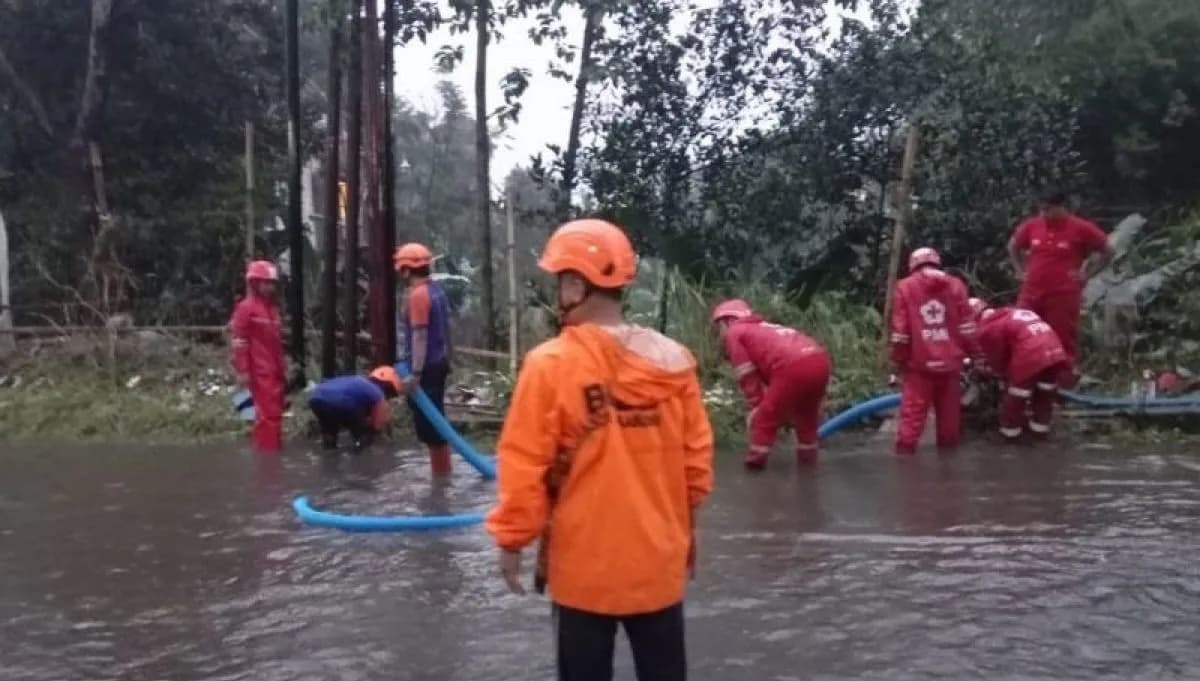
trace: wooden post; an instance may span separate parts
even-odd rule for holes
[[[519,334],[518,325],[518,298],[515,256],[515,230],[513,210],[513,198],[511,189],[509,189],[505,198],[507,239],[506,244],[506,250],[509,302],[509,354],[510,372],[515,374],[518,362],[519,345],[518,338]]]
[[[10,295],[9,264],[8,241],[5,221],[2,212],[0,212],[0,358],[4,358],[15,351],[15,338],[12,332],[13,324]]]
[[[912,206],[913,174],[915,162],[919,147],[919,128],[916,121],[912,121],[909,126],[902,163],[900,180],[895,197],[897,211],[892,241],[882,326],[884,346],[888,345],[890,319],[894,290],[898,276],[906,235],[912,219]]]
[[[330,18],[329,49],[328,123],[325,171],[325,184],[323,234],[321,306],[322,314],[321,372],[322,378],[330,378],[336,374],[337,285],[339,193],[339,159],[341,95],[341,46],[344,13],[339,0],[332,0],[330,5],[334,15]]]
[[[245,231],[246,261],[253,260],[255,255],[255,217],[254,194],[255,186],[254,163],[254,123],[248,120],[245,123],[245,154],[244,158],[245,180],[245,204],[246,218]]]

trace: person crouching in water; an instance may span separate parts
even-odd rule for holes
[[[410,374],[405,381],[402,392],[409,393],[416,387],[420,387],[444,417],[444,397],[451,359],[450,318],[451,309],[445,291],[431,279],[432,252],[420,243],[407,243],[398,248],[394,256],[394,266],[406,286],[406,295],[398,313],[397,354],[400,360],[408,363]],[[421,410],[410,394],[408,401],[418,439],[428,448],[431,469],[434,476],[448,476],[452,470],[451,452],[447,442]]]
[[[711,321],[718,327],[726,357],[733,365],[740,387],[751,410],[747,420],[751,443],[743,463],[751,470],[763,470],[781,425],[790,422],[794,428],[797,442],[796,457],[800,464],[816,463],[819,451],[818,432],[822,404],[830,377],[831,365],[827,352],[817,341],[793,329],[770,323],[755,315],[745,300],[733,299],[721,303],[714,308]]]
[[[249,263],[245,274],[246,294],[236,305],[230,320],[231,362],[238,384],[250,391],[255,410],[255,420],[251,434],[252,446],[259,452],[279,452],[282,448],[283,428],[282,423],[286,389],[285,362],[282,342],[280,313],[276,299],[278,272],[276,267],[271,261],[257,260]]]
[[[635,279],[638,260],[626,235],[612,223],[587,218],[562,225],[548,240],[538,266],[557,277],[557,303],[562,333],[530,351],[523,362],[497,449],[498,505],[487,515],[486,526],[500,550],[500,570],[511,591],[524,594],[519,575],[522,549],[540,537],[534,583],[539,592],[548,586],[554,606],[558,679],[566,681],[611,681],[616,631],[620,625],[628,636],[639,681],[683,681],[687,678],[683,599],[694,559],[694,525],[699,506],[711,491],[713,436],[702,399],[695,358],[679,343],[655,331],[627,323],[622,312],[622,293]]]
[[[360,451],[370,445],[375,435],[386,427],[390,418],[388,400],[396,398],[404,388],[394,367],[382,366],[372,371],[368,376],[339,376],[325,380],[314,387],[309,397],[309,405],[320,426],[323,447],[335,450],[340,430],[348,430],[354,441],[355,450]]]
[[[1070,356],[1052,327],[1030,310],[1009,307],[990,309],[984,301],[973,298],[970,305],[979,317],[979,343],[984,362],[978,369],[1006,382],[1005,393],[1000,405],[999,428],[1001,434],[1009,443],[1019,440],[1027,426],[1033,437],[1044,438],[1050,433],[1054,402],[1060,380],[1069,376],[1073,366]],[[1031,418],[1026,419],[1027,409],[1031,405]]]
[[[977,326],[970,308],[965,283],[941,270],[941,256],[931,248],[917,248],[910,256],[908,266],[910,274],[895,286],[890,323],[891,359],[902,378],[902,386],[895,453],[902,456],[915,454],[930,409],[934,409],[937,426],[937,446],[940,452],[952,452],[959,445],[961,430],[961,378],[964,358],[977,355],[976,335]]]

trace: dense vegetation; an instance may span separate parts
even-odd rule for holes
[[[346,17],[361,1],[300,1],[301,142],[304,156],[318,166],[330,138],[330,101],[341,107],[341,177],[351,165],[347,131],[354,120],[362,124],[362,196],[388,182],[371,142],[391,132],[392,218],[399,239],[428,239],[446,256],[445,267],[472,280],[472,340],[486,344],[502,334],[504,239],[501,197],[485,194],[488,139],[520,120],[522,93],[531,78],[563,78],[576,83],[573,121],[527,168],[504,178],[517,217],[520,278],[533,279],[531,251],[557,219],[582,212],[610,215],[631,229],[644,253],[662,257],[688,282],[732,282],[785,293],[802,304],[819,291],[834,291],[838,305],[878,306],[887,272],[896,180],[907,127],[919,127],[912,240],[942,247],[949,261],[984,291],[1001,295],[1014,287],[1001,258],[1006,235],[1044,185],[1058,184],[1073,192],[1083,212],[1109,225],[1133,210],[1150,217],[1149,235],[1158,245],[1128,262],[1142,272],[1194,248],[1196,232],[1186,218],[1200,197],[1195,157],[1200,147],[1200,3],[1150,0],[921,0],[732,0],[695,7],[683,0],[516,0],[512,2],[396,3],[389,12],[369,1],[361,44]],[[275,0],[93,0],[89,4],[0,0],[0,206],[10,231],[14,304],[18,324],[85,320],[127,311],[140,323],[221,323],[237,291],[245,251],[244,130],[248,121],[255,129],[254,228],[258,253],[278,258],[287,247],[281,230],[288,178],[283,3]],[[488,73],[485,59],[465,65],[454,43],[437,52],[441,69],[475,68],[482,83],[502,81],[505,101],[490,111],[446,82],[436,114],[394,101],[386,127],[342,85],[329,97],[331,58],[368,93],[381,92],[379,52],[352,56],[350,47],[392,37],[395,43],[424,39],[435,26],[450,24],[484,51],[528,37],[505,30],[516,17],[536,17],[532,40],[556,46],[555,63],[502,74]],[[1177,272],[1148,309],[1151,330],[1194,289],[1190,263]],[[308,283],[307,311],[313,325],[321,317],[314,277]],[[316,219],[310,259],[323,250]],[[580,35],[563,17],[584,16]],[[356,268],[372,263],[367,247]]]

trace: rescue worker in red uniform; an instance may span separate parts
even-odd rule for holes
[[[742,391],[751,410],[748,419],[751,442],[743,463],[751,470],[763,470],[782,423],[792,423],[797,442],[796,457],[799,464],[815,464],[819,453],[818,432],[822,404],[830,377],[831,365],[827,352],[817,341],[793,329],[770,323],[755,315],[745,300],[733,299],[721,303],[714,308],[711,321],[718,326],[726,356],[733,365]]]
[[[965,283],[941,270],[941,256],[931,248],[919,248],[912,252],[908,263],[910,274],[895,286],[890,323],[891,358],[902,378],[901,402],[895,448],[896,455],[914,455],[923,431],[928,412],[932,407],[936,417],[938,450],[946,452],[953,451],[959,445],[961,424],[960,382],[964,358],[976,354],[976,323],[970,310]]]
[[[265,452],[279,452],[282,448],[282,419],[285,395],[285,364],[281,335],[281,319],[275,296],[278,274],[276,266],[268,261],[250,261],[246,271],[247,295],[236,304],[230,323],[231,341],[231,362],[238,384],[249,389],[255,409],[255,420],[251,437],[254,449]]]
[[[1006,388],[1000,407],[1000,432],[1007,440],[1014,441],[1020,438],[1026,427],[1036,437],[1044,437],[1050,433],[1053,406],[1060,376],[1070,370],[1070,361],[1053,329],[1032,311],[1011,307],[991,309],[980,299],[971,299],[971,306],[980,319],[979,340],[982,362],[976,368],[1005,382]],[[1032,401],[1032,417],[1026,420],[1026,410]]]
[[[1089,279],[1107,266],[1114,255],[1105,233],[1097,225],[1068,212],[1065,194],[1051,191],[1042,202],[1040,215],[1028,219],[1017,228],[1008,245],[1009,254],[1015,272],[1022,282],[1017,307],[1034,312],[1055,331],[1074,369],[1077,359],[1078,324],[1081,311],[1084,286]]]

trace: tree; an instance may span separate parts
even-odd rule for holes
[[[339,196],[339,158],[341,95],[341,45],[344,17],[341,0],[329,0],[329,70],[327,146],[325,169],[324,227],[321,306],[322,312],[322,334],[321,367],[322,376],[327,378],[336,374],[337,280],[337,272]]]
[[[301,212],[301,192],[302,162],[300,144],[300,122],[301,118],[299,64],[299,9],[298,0],[286,0],[285,30],[287,71],[288,143],[288,188],[287,225],[289,262],[290,266],[288,285],[289,329],[289,350],[293,366],[293,385],[303,384],[307,359],[305,349],[305,325],[303,259],[305,240]]]
[[[361,147],[363,98],[362,94],[363,82],[362,56],[363,22],[361,16],[362,0],[351,0],[351,26],[348,73],[348,96],[347,161],[348,189],[346,227],[346,252],[344,265],[343,296],[343,353],[342,368],[345,373],[357,372],[357,337],[359,326],[359,295],[358,288],[360,239],[359,224],[362,191],[361,180]]]

